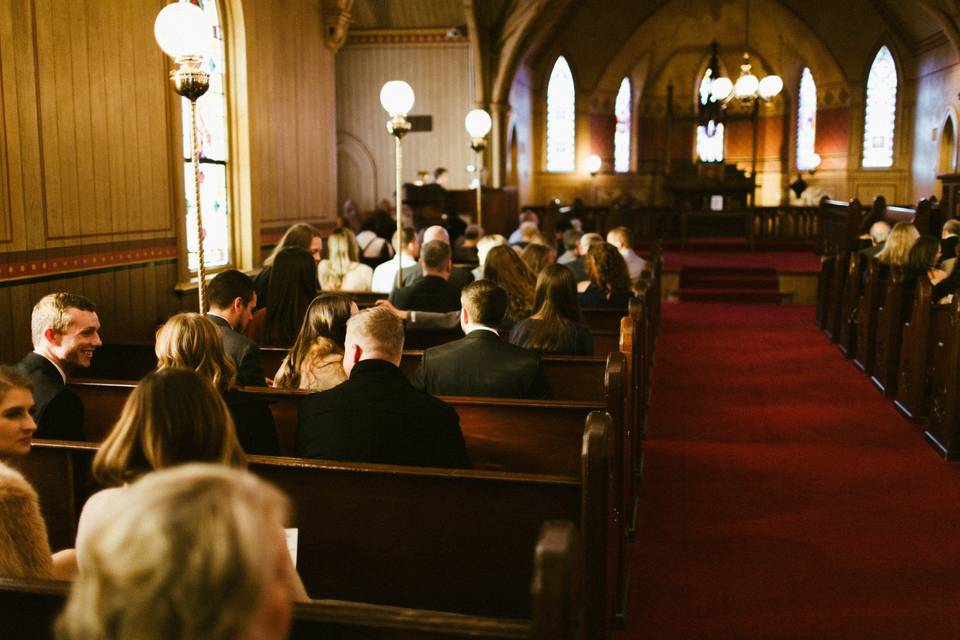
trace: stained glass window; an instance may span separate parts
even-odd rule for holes
[[[802,72],[799,91],[797,137],[797,169],[801,171],[815,169],[819,163],[819,159],[815,151],[817,104],[817,92],[815,83],[810,69],[805,67]]]
[[[629,172],[630,162],[631,122],[631,87],[629,78],[624,76],[615,100],[615,115],[616,121],[614,137],[614,172]]]
[[[210,88],[197,102],[197,134],[199,146],[200,174],[200,193],[204,233],[204,256],[206,268],[227,265],[230,260],[230,217],[227,178],[228,147],[226,98],[224,77],[225,67],[225,55],[222,29],[216,0],[180,0],[189,1],[203,9],[211,26],[211,56],[203,66],[210,76]],[[186,204],[186,233],[189,271],[196,271],[198,263],[197,257],[196,210],[195,186],[192,162],[190,102],[182,98],[184,177]]]
[[[724,124],[711,121],[705,125],[699,125],[697,129],[697,154],[700,162],[722,162],[724,158]],[[711,72],[709,68],[705,72],[699,87],[700,104],[706,104],[711,98]]]
[[[575,168],[575,88],[570,68],[564,57],[559,56],[554,66],[547,87],[547,172],[572,172]]]
[[[868,77],[867,86],[862,167],[889,167],[893,165],[893,156],[896,101],[898,82],[895,63],[889,48],[882,46],[873,61]]]

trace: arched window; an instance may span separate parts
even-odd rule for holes
[[[803,171],[815,169],[820,162],[815,151],[817,104],[817,94],[816,85],[810,69],[805,67],[802,72],[799,90],[797,136],[797,169]]]
[[[893,156],[896,102],[898,83],[896,68],[891,52],[886,46],[882,46],[874,59],[868,76],[867,85],[862,167],[889,167],[893,165]]]
[[[546,129],[547,147],[547,172],[572,172],[575,168],[575,90],[571,70],[564,57],[559,56],[554,66],[547,87],[547,125]]]
[[[228,151],[227,111],[225,87],[225,54],[222,28],[216,0],[180,0],[189,1],[202,8],[211,26],[211,55],[204,66],[210,77],[209,89],[197,102],[197,134],[199,142],[200,174],[200,193],[205,234],[204,247],[206,268],[227,265],[230,261],[230,220],[227,173]],[[191,142],[190,105],[185,97],[182,101],[184,177],[186,204],[186,233],[189,271],[197,271],[196,204]]]
[[[699,125],[697,129],[697,154],[700,162],[722,162],[724,158],[724,124],[711,121],[706,125]],[[700,103],[705,105],[711,99],[710,90],[710,82],[711,72],[709,68],[705,71],[699,87]]]
[[[614,137],[614,172],[628,172],[630,167],[631,119],[631,85],[628,77],[624,77],[615,100],[615,115],[616,121]]]

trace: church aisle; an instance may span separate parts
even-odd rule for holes
[[[633,545],[630,616],[624,638],[650,639],[699,638],[955,638],[960,636],[960,544],[960,465],[943,463],[923,440],[920,428],[907,422],[815,327],[811,307],[681,303],[663,305],[663,330],[658,343],[637,540]]]

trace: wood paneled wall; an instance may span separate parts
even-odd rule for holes
[[[353,199],[363,211],[384,197],[393,201],[395,186],[394,140],[384,129],[388,118],[379,101],[379,92],[384,82],[395,79],[404,79],[413,87],[416,97],[412,115],[432,115],[433,131],[412,133],[403,139],[403,178],[405,182],[414,181],[418,170],[432,171],[439,166],[446,167],[450,173],[448,189],[468,188],[471,177],[464,168],[473,161],[469,138],[464,128],[464,117],[474,106],[471,92],[473,71],[470,62],[468,42],[459,41],[451,44],[418,44],[347,45],[336,55],[337,88],[338,163],[344,170],[340,176],[338,200],[341,205],[346,199]]]

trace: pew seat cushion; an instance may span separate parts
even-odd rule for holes
[[[45,524],[40,512],[37,494],[20,473],[0,462],[0,577],[27,578],[52,578],[52,562]]]
[[[348,380],[333,389],[307,396],[300,402],[297,441],[297,451],[301,457],[343,461],[430,467],[469,468],[470,464],[457,414],[450,406],[438,399],[414,389],[398,367],[388,361],[371,359],[355,364]]]

